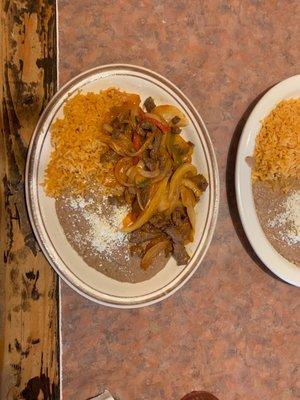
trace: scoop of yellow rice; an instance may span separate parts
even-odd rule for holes
[[[252,172],[252,177],[253,181],[260,181],[269,184],[273,186],[277,184],[283,187],[295,179],[300,179],[300,99],[282,100],[262,122],[262,127],[256,139],[254,155],[254,166]]]

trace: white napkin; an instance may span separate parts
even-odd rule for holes
[[[112,396],[109,391],[105,390],[103,393],[95,397],[88,399],[89,400],[114,400],[114,398]]]

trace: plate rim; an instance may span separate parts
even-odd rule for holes
[[[242,189],[242,164],[245,156],[244,151],[247,146],[247,142],[253,136],[257,136],[259,132],[253,133],[251,126],[256,123],[260,123],[256,115],[263,111],[265,117],[271,112],[263,109],[267,108],[266,103],[269,101],[273,103],[271,110],[275,107],[278,102],[286,98],[284,94],[280,94],[281,91],[285,91],[287,96],[291,89],[290,85],[296,82],[300,88],[300,74],[297,74],[283,80],[271,87],[256,104],[246,121],[240,137],[237,152],[235,166],[235,188],[238,211],[243,227],[245,233],[255,253],[267,268],[278,277],[284,281],[295,286],[300,287],[300,268],[280,255],[274,248],[268,240],[263,231],[260,223],[258,219],[254,202],[250,176],[251,195],[251,199],[245,199]],[[259,236],[259,240],[255,238],[252,230],[247,222],[245,211],[245,205],[247,203],[253,218],[253,212],[256,216],[252,222],[255,226],[256,230],[255,234]],[[278,264],[283,266],[283,273],[279,267],[275,266],[264,253],[260,245],[262,242],[269,250],[272,249],[273,256]],[[287,277],[284,268],[288,268],[291,274],[296,270],[295,274],[299,277]],[[277,100],[273,99],[279,95],[281,97]]]
[[[91,68],[77,75],[64,84],[51,99],[40,117],[30,141],[26,162],[25,179],[25,195],[27,208],[31,225],[37,241],[49,263],[62,279],[72,288],[80,294],[96,303],[112,307],[121,308],[134,308],[146,306],[163,300],[171,295],[181,288],[192,276],[198,268],[210,245],[215,229],[217,220],[220,198],[220,185],[218,167],[217,161],[213,145],[207,129],[200,115],[191,102],[176,85],[161,75],[149,69],[135,65],[134,64],[108,64]],[[202,254],[200,258],[195,260],[195,267],[188,272],[176,286],[163,293],[159,294],[157,298],[132,303],[130,301],[120,303],[115,300],[111,301],[95,298],[81,287],[79,287],[66,276],[64,274],[48,252],[40,236],[36,223],[31,201],[32,168],[35,160],[32,156],[35,152],[35,143],[44,124],[46,116],[50,113],[53,107],[59,99],[67,93],[76,84],[93,75],[108,72],[110,75],[119,70],[135,71],[162,82],[174,92],[183,100],[190,110],[195,118],[201,129],[204,141],[209,151],[207,155],[210,161],[212,168],[213,182],[216,200],[212,201],[213,206],[208,211],[211,215]],[[115,299],[119,298],[116,295]]]

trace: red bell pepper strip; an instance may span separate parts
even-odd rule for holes
[[[168,125],[166,125],[159,121],[154,118],[151,117],[146,114],[142,114],[141,117],[142,119],[147,121],[151,123],[161,130],[164,134],[165,133],[169,132],[170,128]]]
[[[141,145],[141,137],[136,133],[134,133],[133,136],[133,146],[136,151],[138,151],[140,149]]]
[[[138,151],[140,148],[142,144],[141,142],[141,138],[136,132],[135,134],[134,132],[132,142],[133,140],[133,146],[136,151]],[[133,156],[133,163],[134,165],[138,164],[140,158],[139,156],[135,156],[134,158]]]

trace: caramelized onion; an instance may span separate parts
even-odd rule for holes
[[[166,239],[163,239],[163,240],[154,245],[148,249],[141,261],[141,268],[146,269],[150,266],[157,256],[168,247],[169,243],[170,242]]]
[[[134,165],[130,167],[126,172],[126,174],[131,182],[135,182],[135,177],[137,173],[137,167]]]
[[[160,105],[156,107],[155,107],[153,111],[152,111],[154,114],[159,116],[169,123],[171,123],[171,120],[175,117],[179,117],[180,119],[176,126],[183,127],[187,125],[188,123],[187,119],[184,113],[175,106],[171,105]]]
[[[159,212],[163,212],[169,209],[170,205],[170,203],[167,193],[165,192],[162,196],[160,202],[158,206],[158,210]]]
[[[143,119],[147,118],[156,120],[157,121],[161,123],[165,123],[165,125],[167,121],[161,116],[157,114],[152,112],[150,113],[149,114],[148,112],[143,114]]]
[[[203,192],[202,191],[194,182],[187,178],[186,178],[182,180],[182,184],[186,187],[192,190],[195,196],[198,198],[202,195]]]
[[[182,202],[185,207],[192,206],[193,206],[196,204],[196,200],[193,191],[181,185],[180,192]]]
[[[134,184],[126,181],[126,173],[128,170],[132,165],[132,159],[130,158],[125,158],[127,157],[120,159],[116,164],[114,170],[115,177],[119,184],[120,184],[127,187],[134,186]]]
[[[122,146],[117,143],[118,142],[111,141],[109,144],[110,147],[118,154],[122,156],[125,156],[127,151],[123,150]]]
[[[164,169],[163,169],[157,177],[152,180],[153,183],[161,181],[163,178],[168,177],[171,175],[172,171],[172,161],[168,158],[165,163]]]
[[[146,171],[143,169],[139,168],[139,170],[138,171],[141,176],[148,178],[154,178],[158,176],[159,176],[160,172],[160,171],[161,170],[157,169],[153,171]]]
[[[122,156],[126,156],[130,151],[130,148],[132,148],[132,143],[124,136],[123,136],[117,140],[112,139],[112,137],[107,135],[103,135],[99,136],[99,141],[106,144],[113,150],[118,154]]]
[[[153,140],[155,135],[154,133],[151,133],[144,143],[140,148],[138,151],[134,152],[127,151],[126,154],[127,155],[131,157],[134,157],[140,155],[142,153],[149,147]]]
[[[137,199],[139,206],[141,210],[144,210],[145,208],[142,201],[141,196],[140,190],[137,190],[136,196],[137,194]]]
[[[151,199],[148,203],[147,206],[142,212],[133,224],[127,227],[123,227],[123,231],[127,233],[131,232],[139,228],[147,222],[157,210],[158,207],[161,199],[166,189],[167,185],[167,179],[164,179],[158,186],[158,187],[155,193]]]
[[[185,163],[178,167],[177,169],[173,175],[170,182],[170,186],[169,197],[171,201],[175,195],[175,194],[178,190],[183,179],[185,175],[185,174],[190,173],[193,175],[197,175],[197,170],[195,166],[189,163]]]

